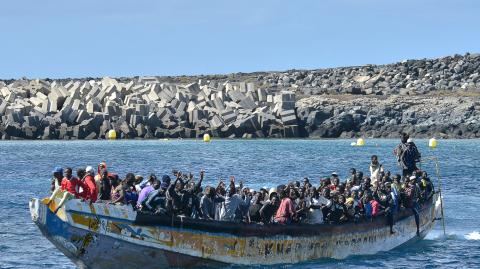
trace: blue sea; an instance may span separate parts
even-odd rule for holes
[[[0,141],[0,268],[76,268],[71,262],[43,237],[30,218],[28,203],[30,198],[47,196],[49,192],[51,173],[54,166],[80,168],[88,165],[95,166],[101,161],[106,161],[110,170],[118,173],[122,176],[129,172],[145,175],[152,173],[160,175],[170,172],[173,168],[197,174],[203,168],[206,172],[206,184],[216,185],[219,179],[227,179],[231,174],[246,185],[254,187],[270,187],[307,176],[317,184],[320,178],[336,171],[344,179],[351,166],[368,174],[370,155],[376,154],[385,168],[393,173],[399,172],[392,152],[398,140],[367,140],[365,147],[351,147],[352,140],[214,140],[208,144],[198,140],[133,140],[128,141]],[[447,235],[443,237],[443,231],[439,221],[431,233],[422,242],[369,256],[356,256],[343,260],[326,260],[282,266],[288,268],[343,268],[347,267],[364,268],[480,268],[480,140],[440,140],[436,149],[429,149],[427,140],[415,140],[423,155],[438,157],[443,188]],[[433,161],[427,161],[422,165],[437,183]]]

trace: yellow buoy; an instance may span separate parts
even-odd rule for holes
[[[362,138],[358,138],[356,144],[356,146],[364,146],[365,144],[365,140]]]
[[[107,135],[107,138],[112,140],[116,139],[117,135],[116,137],[116,131],[112,129],[110,130],[109,131]]]
[[[204,142],[210,142],[211,140],[211,138],[209,134],[204,134],[203,139]]]
[[[436,148],[437,146],[437,140],[435,138],[431,138],[429,141],[429,147],[432,148]]]

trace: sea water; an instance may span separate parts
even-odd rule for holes
[[[246,186],[258,188],[275,186],[279,184],[308,177],[314,184],[318,184],[320,178],[337,171],[342,179],[346,178],[349,169],[353,167],[367,174],[370,156],[376,154],[387,171],[399,173],[393,152],[398,140],[367,140],[365,147],[352,147],[350,140],[216,140],[209,143],[192,140],[134,140],[126,141],[0,141],[0,268],[76,268],[73,264],[48,241],[41,234],[30,218],[28,202],[31,197],[44,197],[49,194],[51,173],[54,166],[78,168],[90,165],[95,167],[100,161],[106,161],[110,171],[119,173],[123,177],[128,171],[146,176],[151,173],[161,176],[174,168],[184,172],[193,172],[196,176],[202,168],[206,171],[205,185],[217,185],[219,178],[227,182],[230,175],[234,175],[238,181],[242,180]],[[343,268],[347,267],[364,268],[432,268],[437,267],[480,268],[480,140],[440,140],[437,149],[428,149],[428,140],[415,140],[424,157],[438,157],[444,199],[446,232],[444,237],[440,221],[425,239],[415,244],[368,256],[356,256],[343,260],[324,260],[284,266],[290,268]],[[434,161],[426,161],[421,167],[429,172],[438,187]]]

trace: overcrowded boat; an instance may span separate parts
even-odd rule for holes
[[[201,171],[199,180],[195,182],[194,175],[173,171],[174,182],[165,174],[160,181],[153,174],[147,180],[129,173],[121,182],[117,174],[107,171],[105,162],[98,164],[96,176],[93,168],[79,169],[75,178],[71,168],[54,168],[51,196],[43,199],[34,198],[30,202],[30,211],[33,220],[45,237],[80,268],[149,268],[223,266],[232,264],[241,265],[273,265],[298,263],[325,258],[341,259],[354,255],[365,255],[390,250],[401,245],[422,240],[434,226],[442,206],[440,189],[436,191],[426,172],[415,167],[421,156],[413,143],[403,136],[402,143],[394,150],[403,173],[391,176],[390,172],[385,170],[375,154],[371,159],[370,176],[366,176],[352,168],[346,182],[341,182],[337,173],[332,173],[331,177],[321,179],[319,187],[313,186],[307,177],[302,183],[295,181],[269,189],[263,188],[257,191],[236,183],[235,178],[231,176],[229,187],[222,180],[215,189],[211,186],[201,187],[206,172]]]

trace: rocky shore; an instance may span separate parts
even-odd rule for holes
[[[398,137],[399,131],[408,132],[415,137],[480,138],[480,54],[467,54],[434,59],[410,60],[388,65],[371,65],[313,70],[292,70],[284,72],[265,72],[202,76],[66,79],[0,80],[0,134],[3,139],[104,139],[108,130],[115,129],[119,138],[196,138],[208,132],[215,137],[231,138],[296,137],[328,138],[373,137]]]

